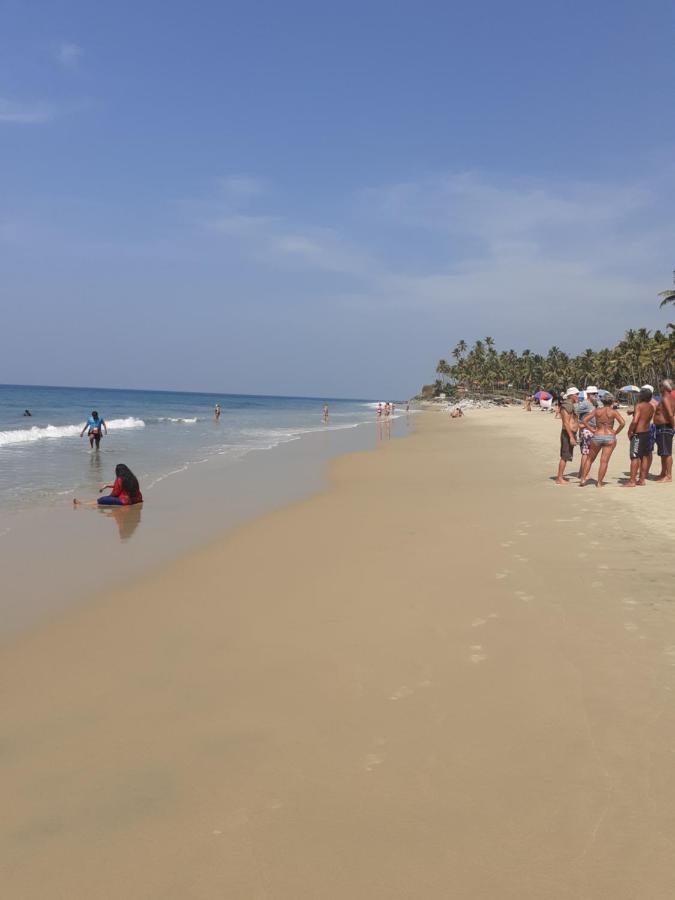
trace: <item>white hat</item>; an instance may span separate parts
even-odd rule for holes
[[[644,384],[641,388],[641,390],[648,390],[654,393],[654,388],[652,385],[648,384]]]
[[[586,394],[593,393],[598,393],[598,388],[595,386],[588,386],[586,389]]]
[[[565,397],[569,397],[574,395],[578,395],[580,393],[578,389],[575,387],[570,387],[566,392]]]

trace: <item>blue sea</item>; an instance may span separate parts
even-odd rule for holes
[[[154,484],[216,458],[225,466],[254,451],[264,451],[314,432],[354,428],[374,420],[376,403],[367,400],[262,396],[89,388],[0,385],[0,509],[19,509],[27,506],[63,503],[70,495],[89,500],[97,495],[99,483],[112,480],[116,463],[124,462],[136,473],[144,492],[152,491]],[[102,439],[100,452],[90,450],[87,437],[78,437],[89,414],[96,409],[106,422],[110,433]],[[324,424],[322,414],[324,401],[329,405],[329,421]],[[219,402],[222,412],[219,422],[214,420],[214,405]],[[32,417],[23,416],[27,408]]]

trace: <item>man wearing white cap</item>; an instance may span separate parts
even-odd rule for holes
[[[565,394],[565,400],[561,405],[562,426],[560,444],[560,459],[557,476],[555,480],[556,484],[565,485],[570,483],[563,477],[567,462],[571,462],[573,458],[573,449],[577,442],[576,433],[579,425],[576,413],[576,406],[580,391],[575,387],[570,387]]]
[[[579,433],[579,447],[582,456],[579,475],[581,482],[585,482],[590,468],[590,463],[591,441],[594,433],[586,427],[581,427]],[[591,385],[586,388],[585,395],[585,399],[578,403],[576,411],[579,422],[582,423],[587,415],[592,412],[598,405],[598,387]],[[596,426],[595,418],[591,418],[588,423],[593,430]]]

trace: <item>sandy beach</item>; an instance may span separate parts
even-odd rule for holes
[[[631,491],[614,484],[628,468],[627,440],[621,436],[605,489],[554,486],[559,426],[552,416],[508,409],[470,412],[460,421],[437,411],[418,416],[413,435],[331,462],[329,489],[247,523],[125,588],[107,592],[16,638],[0,650],[2,693],[0,866],[3,895],[14,900],[164,900],[368,898],[446,898],[666,900],[675,894],[675,706],[675,623],[670,570],[673,487],[653,484]]]

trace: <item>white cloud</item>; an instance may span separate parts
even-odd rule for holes
[[[0,98],[0,124],[42,124],[50,121],[55,118],[57,111],[53,105],[41,102],[27,103],[16,102]]]
[[[67,68],[73,69],[77,67],[84,52],[82,48],[75,43],[69,42],[60,43],[55,52],[55,57],[58,63]]]
[[[260,195],[264,192],[265,185],[261,179],[248,175],[241,174],[237,175],[231,175],[218,178],[217,182],[224,194],[233,199],[241,200]]]

